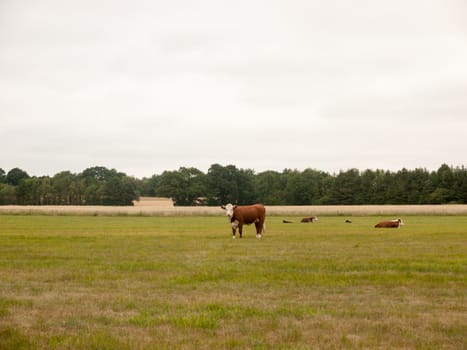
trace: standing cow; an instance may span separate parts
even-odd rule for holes
[[[228,217],[231,223],[232,229],[233,239],[237,238],[236,237],[236,229],[239,228],[239,235],[241,239],[242,237],[243,225],[246,224],[248,225],[254,223],[256,228],[256,238],[261,238],[261,234],[265,232],[265,213],[266,213],[264,205],[260,204],[256,204],[247,206],[240,206],[229,204],[220,207],[225,210]]]

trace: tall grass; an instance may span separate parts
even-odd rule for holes
[[[2,215],[0,219],[0,349],[229,349],[382,348],[457,349],[466,348],[467,316],[466,294],[467,288],[467,216],[410,216],[404,219],[405,225],[399,229],[373,229],[378,217],[356,216],[349,225],[342,216],[324,216],[315,224],[300,224],[298,215],[288,217],[294,224],[282,224],[282,217],[267,217],[268,231],[260,240],[254,238],[254,227],[246,227],[243,239],[232,240],[229,223],[224,217],[122,217]]]
[[[218,216],[222,214],[220,207],[167,207],[155,205],[133,206],[31,206],[6,205],[8,206],[0,206],[0,214],[13,215],[71,215],[94,216]],[[451,204],[453,205],[342,205],[320,206],[266,206],[268,215],[301,215],[305,216],[314,215],[329,215],[333,216],[344,215],[354,215],[358,216],[373,215],[467,215],[467,205]]]

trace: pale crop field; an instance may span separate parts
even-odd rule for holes
[[[246,226],[243,239],[232,240],[229,224],[221,212],[219,216],[92,216],[0,215],[0,349],[371,349],[467,349],[467,216],[414,215],[402,216],[405,225],[398,229],[376,229],[372,226],[379,220],[395,218],[387,215],[349,217],[353,223],[347,224],[344,216],[321,216],[315,224],[299,224],[300,216],[268,216],[267,231],[261,240],[255,238],[254,227]],[[282,224],[284,217],[295,223]]]
[[[12,205],[0,206],[0,214],[43,215],[78,215],[109,216],[221,216],[223,211],[218,206],[176,207],[172,206],[172,202],[166,199],[160,199],[154,200],[143,200],[134,206],[32,206]],[[266,206],[267,215],[300,215],[304,216],[317,215],[332,215],[336,216],[343,215],[357,216],[368,215],[467,215],[467,205],[463,204],[452,204],[448,205],[340,205],[318,206]]]

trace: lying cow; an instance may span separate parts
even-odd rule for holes
[[[261,204],[257,204],[246,206],[240,206],[229,204],[220,207],[225,210],[228,217],[231,223],[232,229],[233,238],[236,239],[236,229],[239,228],[239,235],[241,239],[242,237],[243,225],[246,224],[248,225],[254,223],[256,228],[256,238],[261,238],[261,234],[265,232],[265,207]]]
[[[377,228],[399,228],[403,223],[401,219],[399,217],[397,220],[385,221],[380,222],[375,225],[374,227]]]
[[[310,216],[312,217],[307,217],[302,219],[301,222],[304,223],[313,223],[319,219],[315,216]]]

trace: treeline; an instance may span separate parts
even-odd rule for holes
[[[410,170],[404,169],[395,172],[384,170],[364,170],[351,169],[332,174],[313,169],[297,170],[286,169],[281,172],[267,171],[256,173],[250,169],[240,169],[233,165],[224,166],[214,163],[206,173],[194,168],[183,167],[177,170],[164,172],[149,178],[138,179],[112,169],[101,167],[91,167],[78,174],[64,171],[52,176],[31,177],[23,169],[15,168],[6,173],[0,168],[0,205],[10,204],[31,205],[130,205],[141,196],[171,197],[177,206],[208,205],[218,205],[228,203],[245,204],[259,202],[269,205],[395,204],[428,204],[467,203],[467,170],[464,166],[454,167],[444,164],[436,171],[421,169]]]
[[[3,169],[0,169],[0,205],[10,204],[29,205],[132,205],[132,201],[138,198],[138,182],[139,181],[113,169],[108,169],[104,167],[91,167],[78,174],[74,174],[68,171],[60,172],[53,176],[30,177],[25,170],[17,168],[12,169],[6,175]]]

